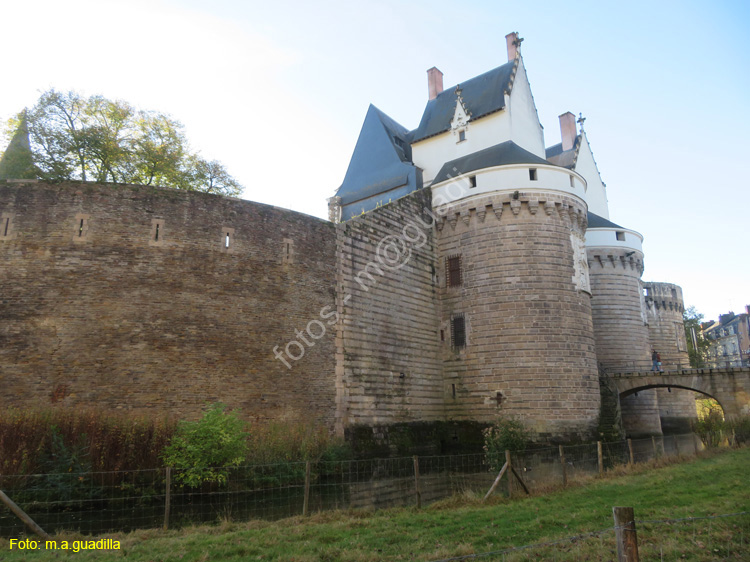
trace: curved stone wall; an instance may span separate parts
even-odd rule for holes
[[[454,419],[475,419],[492,422],[501,414],[519,416],[542,437],[552,435],[556,437],[591,436],[599,417],[600,394],[597,374],[587,268],[583,240],[586,224],[586,205],[580,198],[566,194],[537,190],[533,192],[500,192],[455,202],[440,210],[446,214],[438,224],[442,354],[446,385],[448,416]],[[465,320],[466,347],[456,347],[452,341],[453,324],[458,316]],[[462,281],[457,287],[448,280],[446,259],[460,258]]]
[[[335,312],[335,227],[329,223],[306,215],[251,202],[206,194],[138,186],[79,183],[55,184],[0,181],[0,214],[11,217],[9,232],[0,242],[0,364],[2,368],[3,407],[57,403],[73,406],[94,405],[114,409],[167,412],[183,417],[196,417],[207,402],[221,401],[239,409],[251,420],[298,418],[333,427],[336,395],[334,370],[335,354],[333,329],[321,334],[321,310],[327,306]],[[291,354],[305,354],[288,369],[272,353],[276,345],[283,351],[292,340]],[[305,335],[309,325],[314,334]]]

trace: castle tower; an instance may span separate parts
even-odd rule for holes
[[[516,416],[541,437],[591,437],[598,421],[600,401],[591,315],[591,299],[584,243],[587,220],[586,183],[581,175],[547,161],[542,132],[519,48],[521,39],[514,33],[507,35],[508,62],[498,68],[439,93],[429,100],[419,127],[412,133],[413,162],[424,171],[424,180],[430,183],[437,222],[437,243],[442,352],[447,417],[492,422],[500,415]]]

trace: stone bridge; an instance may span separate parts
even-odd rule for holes
[[[726,418],[733,418],[743,415],[750,415],[750,367],[739,368],[712,368],[665,371],[659,374],[651,371],[618,373],[604,375],[618,392],[621,398],[645,389],[664,387],[691,390],[695,391],[715,399],[722,406]]]

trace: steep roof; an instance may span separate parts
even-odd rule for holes
[[[444,164],[435,177],[432,183],[433,185],[449,179],[458,176],[482,169],[498,166],[514,164],[549,164],[549,162],[522,148],[510,140],[453,160]]]
[[[589,211],[587,215],[588,223],[587,229],[598,228],[614,228],[626,230],[625,228],[610,221]]]
[[[36,177],[36,172],[33,161],[33,157],[30,146],[28,127],[26,112],[21,113],[19,124],[5,151],[0,156],[0,179],[32,179]]]
[[[562,151],[562,143],[559,143],[550,147],[546,148],[546,158],[551,163],[569,169],[574,169],[578,156],[581,145],[581,134],[577,135],[572,148],[566,151]]]
[[[454,115],[457,98],[456,88],[460,88],[463,101],[473,120],[503,109],[505,105],[505,93],[510,91],[515,73],[517,59],[445,90],[434,99],[428,101],[419,126],[410,134],[413,143],[449,130]]]
[[[341,197],[344,221],[361,212],[372,210],[378,205],[403,196],[421,187],[420,177],[415,166],[411,162],[411,148],[408,141],[408,130],[374,106],[370,105],[343,182],[337,191],[337,196]]]

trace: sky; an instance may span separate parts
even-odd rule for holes
[[[728,311],[741,312],[750,302],[750,143],[750,3],[746,1],[519,2],[515,1],[464,2],[387,0],[376,1],[134,0],[27,0],[23,2],[0,1],[2,72],[0,119],[5,120],[36,101],[42,91],[52,88],[125,100],[140,108],[168,113],[184,124],[191,147],[208,159],[218,159],[245,188],[243,198],[326,218],[327,200],[340,186],[370,102],[409,129],[417,127],[427,100],[427,69],[436,65],[444,74],[445,89],[506,62],[505,34],[517,30],[524,39],[521,49],[548,147],[561,141],[557,116],[567,111],[586,116],[585,129],[608,192],[611,221],[644,235],[645,281],[674,282],[683,288],[684,302],[711,320]]]

